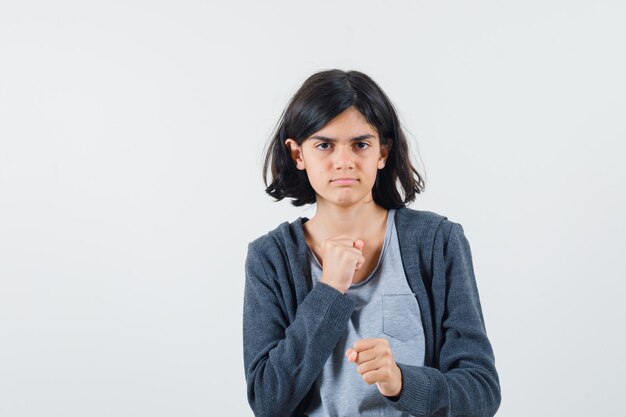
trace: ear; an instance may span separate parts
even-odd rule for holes
[[[297,143],[294,139],[289,138],[285,140],[285,144],[290,154],[291,158],[294,162],[298,170],[305,170],[305,164],[302,153],[302,148]]]
[[[393,142],[392,139],[388,139],[388,143],[385,145],[381,145],[380,155],[378,163],[378,169],[382,169],[385,165],[390,151],[392,147]]]

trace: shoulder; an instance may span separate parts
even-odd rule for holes
[[[305,272],[305,267],[307,259],[306,245],[302,230],[302,218],[299,218],[290,223],[285,221],[273,229],[249,242],[245,265],[249,280],[256,282],[263,282],[269,286],[292,286],[293,274],[300,275]]]
[[[269,258],[277,258],[289,252],[296,250],[300,241],[299,236],[302,232],[301,217],[291,222],[284,221],[274,228],[264,234],[257,237],[248,243],[248,252],[254,252],[262,257]]]
[[[461,228],[460,224],[449,219],[446,215],[432,211],[424,210],[419,210],[406,207],[397,208],[396,221],[400,228],[405,228],[421,234],[428,234],[447,237],[456,228]]]
[[[396,219],[398,234],[401,239],[406,242],[413,242],[417,241],[421,242],[419,246],[425,248],[430,252],[432,250],[436,252],[446,252],[450,242],[456,242],[455,246],[460,243],[467,245],[463,227],[460,223],[452,220],[446,215],[432,211],[411,209],[407,207],[397,208]]]

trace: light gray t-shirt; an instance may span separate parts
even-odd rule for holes
[[[356,370],[357,364],[348,362],[344,352],[358,340],[368,338],[383,338],[388,339],[395,362],[411,365],[424,366],[425,342],[420,313],[417,299],[408,284],[403,268],[394,220],[396,209],[390,209],[388,213],[384,243],[376,268],[364,281],[351,285],[346,294],[357,303],[346,329],[314,384],[314,397],[306,413],[309,417],[382,416],[408,417],[408,414],[395,409],[387,404],[375,384],[368,385]],[[317,285],[321,281],[322,267],[309,247],[309,255],[313,285]]]

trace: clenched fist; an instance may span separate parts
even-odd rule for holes
[[[400,394],[402,387],[402,374],[393,357],[390,346],[387,340],[383,338],[371,338],[356,341],[353,348],[348,348],[345,354],[349,361],[357,364],[357,370],[365,382],[371,385],[375,383],[379,391],[384,395],[390,397],[394,397]]]
[[[366,259],[363,256],[362,251],[364,244],[363,240],[355,240],[346,235],[340,235],[323,240],[321,244],[322,256],[322,266],[323,270],[321,282],[331,286],[343,293],[347,291],[351,284],[356,270],[360,269]]]

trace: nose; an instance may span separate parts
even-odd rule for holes
[[[335,153],[335,159],[334,163],[337,168],[350,168],[350,169],[354,168],[354,163],[353,154],[351,150],[350,146],[337,146],[337,150]]]

